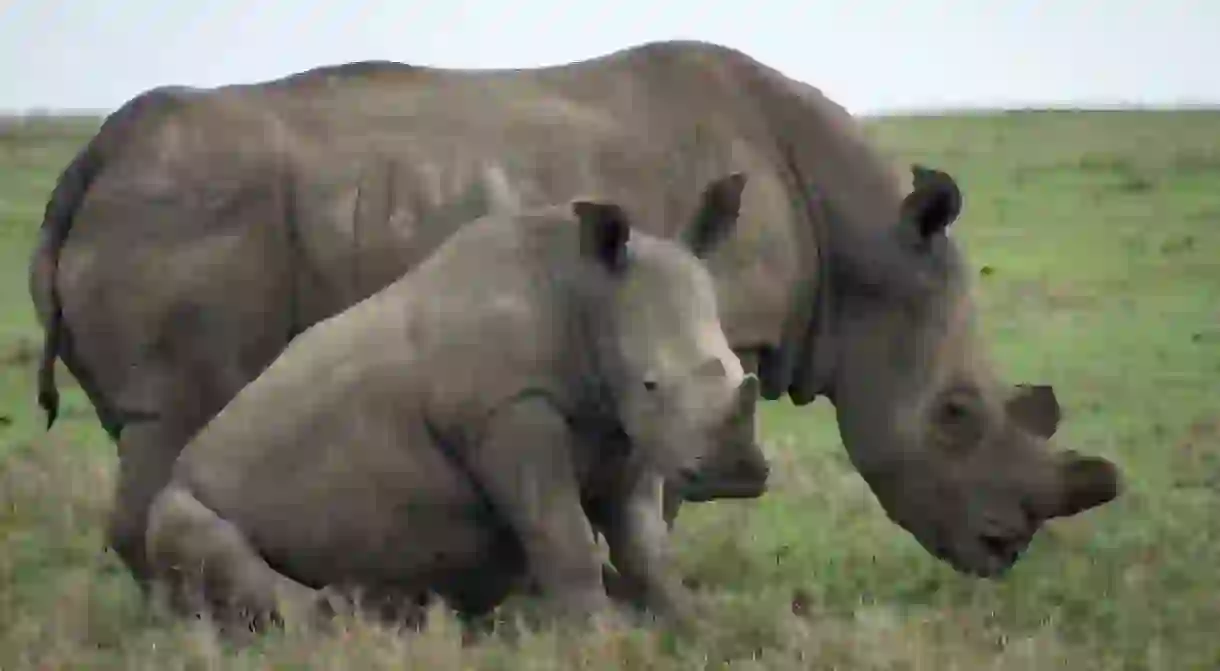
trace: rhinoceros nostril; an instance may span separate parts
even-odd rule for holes
[[[980,536],[980,540],[987,552],[993,556],[1006,561],[1012,558],[1015,553],[1015,549],[1016,545],[1011,537],[1003,535],[986,533]]]
[[[1026,530],[1033,530],[1038,526],[1043,518],[1039,513],[1040,507],[1037,500],[1031,496],[1023,496],[1018,502],[1018,508],[1023,525]]]

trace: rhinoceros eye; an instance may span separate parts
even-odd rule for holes
[[[969,412],[968,405],[959,399],[951,399],[944,402],[942,410],[943,417],[950,422],[960,421],[968,416]]]
[[[939,400],[934,412],[934,422],[945,437],[957,448],[967,447],[982,438],[983,428],[983,414],[980,408],[980,399],[975,391],[967,389],[954,389],[944,394]]]
[[[657,383],[654,379],[649,378],[644,380],[643,384],[645,389],[650,392],[655,391],[657,387]]]

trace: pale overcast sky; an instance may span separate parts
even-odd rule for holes
[[[1220,103],[1220,1],[1214,0],[914,0],[805,0],[580,0],[377,0],[324,3],[313,0],[0,0],[0,109],[19,110],[34,107],[112,109],[143,90],[162,84],[215,85],[273,78],[319,65],[375,58],[454,67],[523,67],[582,59],[653,39],[696,38],[730,45],[815,86],[857,113],[905,108],[1137,103],[1149,104]]]

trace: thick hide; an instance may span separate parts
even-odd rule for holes
[[[836,405],[844,445],[886,511],[930,550],[963,570],[990,575],[1007,566],[1050,513],[1073,508],[1044,501],[1103,502],[1104,496],[1077,497],[1040,436],[1002,411],[1011,387],[997,381],[972,325],[969,266],[949,234],[966,200],[951,176],[928,166],[898,172],[870,147],[852,116],[817,90],[731,49],[693,41],[649,43],[573,64],[526,70],[461,71],[374,61],[321,68],[268,82],[203,89],[161,88],[139,95],[115,113],[66,169],[52,194],[31,265],[31,291],[47,336],[38,397],[53,421],[57,402],[51,364],[58,356],[80,381],[107,430],[120,442],[120,483],[108,537],[138,577],[147,503],[168,477],[167,466],[190,437],[305,329],[361,300],[420,263],[449,235],[480,215],[601,194],[639,216],[641,230],[664,237],[676,235],[672,214],[687,212],[701,183],[734,170],[751,175],[739,230],[708,257],[726,335],[748,369],[758,372],[765,400],[787,394],[799,405],[824,395]],[[723,492],[751,490],[747,476]]]

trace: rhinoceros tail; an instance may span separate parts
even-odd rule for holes
[[[54,366],[57,357],[63,360],[93,404],[103,427],[112,439],[117,439],[123,423],[118,413],[103,395],[88,371],[75,356],[71,342],[71,335],[64,321],[57,279],[59,258],[78,211],[90,187],[109,159],[136,130],[137,126],[150,123],[174,110],[177,102],[190,94],[189,88],[167,86],[149,90],[137,96],[109,115],[90,141],[73,159],[61,174],[46,206],[38,243],[33,253],[30,271],[30,292],[44,329],[44,344],[38,375],[38,403],[46,413],[48,431],[58,416],[60,400],[55,381]]]
[[[81,150],[61,174],[46,206],[38,244],[35,249],[31,263],[30,291],[36,307],[44,319],[44,343],[38,371],[38,404],[46,414],[48,431],[53,425],[59,413],[60,398],[55,379],[55,362],[61,351],[65,331],[56,278],[60,252],[72,225],[74,215],[101,163],[93,140],[85,148]]]

